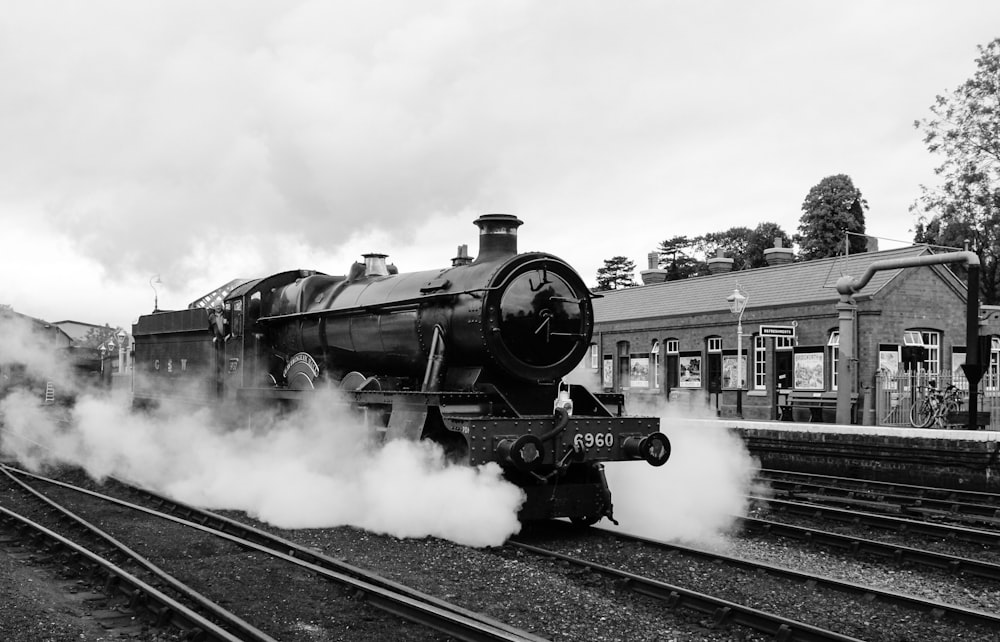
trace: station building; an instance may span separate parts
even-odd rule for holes
[[[630,399],[658,399],[691,408],[708,408],[721,417],[769,420],[834,421],[838,388],[849,385],[852,396],[851,423],[877,423],[878,382],[916,372],[926,377],[961,378],[967,347],[967,287],[947,265],[929,265],[877,271],[853,297],[856,304],[853,327],[854,363],[849,364],[849,381],[838,381],[840,333],[837,282],[842,276],[861,277],[875,261],[926,256],[934,252],[924,245],[795,263],[792,249],[777,246],[766,251],[767,267],[732,272],[733,260],[720,255],[709,260],[710,275],[667,282],[653,252],[641,286],[602,292],[594,302],[595,330],[591,351],[573,374],[574,380],[605,392],[624,392]],[[984,372],[983,385],[996,386],[1000,340],[996,336],[977,346]],[[985,314],[979,334],[999,334],[993,327],[997,314]],[[731,308],[743,298],[742,314]],[[892,408],[880,410],[888,423]],[[742,376],[737,359],[738,349],[742,358]]]

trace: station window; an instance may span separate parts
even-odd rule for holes
[[[664,343],[666,358],[665,374],[666,380],[665,385],[671,388],[678,388],[680,380],[679,339],[666,339]]]
[[[839,348],[840,335],[838,330],[830,333],[830,337],[827,344],[830,349],[831,379],[831,390],[837,390],[838,380],[837,374],[838,372]]]
[[[763,336],[757,335],[753,337],[754,353],[754,389],[761,390],[766,389],[766,364],[766,348],[767,338]]]
[[[988,365],[984,382],[984,389],[994,391],[1000,388],[1000,337],[992,336],[990,342],[990,349]]]
[[[599,350],[597,344],[590,344],[590,367],[593,369],[597,369],[599,364],[599,360],[598,358],[599,354]]]
[[[928,375],[938,375],[940,372],[940,333],[935,331],[921,331],[920,333],[924,346],[927,351],[927,357],[926,366]]]
[[[721,337],[711,337],[707,339],[707,348],[708,352],[713,353],[718,353],[722,352],[722,341]]]

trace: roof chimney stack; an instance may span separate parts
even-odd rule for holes
[[[764,250],[764,255],[765,263],[769,266],[787,264],[793,262],[794,258],[794,252],[792,248],[787,248],[783,247],[782,238],[778,237],[774,241],[774,246]]]
[[[725,257],[723,248],[718,248],[715,257],[707,259],[708,269],[711,275],[729,272],[733,271],[734,263],[734,259]]]
[[[654,251],[647,254],[648,264],[648,269],[640,272],[640,277],[642,281],[643,285],[647,285],[665,282],[667,278],[667,270],[659,268],[659,260],[660,256],[659,252]]]

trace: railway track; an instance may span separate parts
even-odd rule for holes
[[[772,490],[775,498],[873,511],[917,519],[962,525],[990,530],[1000,530],[1000,495],[988,493],[890,483],[797,472],[766,469],[759,472],[758,481],[766,483]]]
[[[252,640],[272,640],[270,636],[234,615],[219,604],[224,601],[233,601],[233,590],[220,593],[217,603],[168,573],[93,523],[99,520],[121,525],[123,521],[139,521],[146,528],[157,528],[148,522],[165,522],[175,529],[188,550],[200,549],[219,554],[222,546],[233,550],[221,554],[233,556],[251,554],[266,558],[270,577],[257,580],[268,586],[274,583],[276,567],[294,568],[290,581],[302,584],[306,575],[316,583],[335,584],[354,602],[439,632],[447,639],[474,640],[538,641],[542,638],[385,579],[377,575],[224,517],[178,504],[164,497],[116,482],[119,490],[131,492],[148,505],[142,505],[2,465],[5,478],[33,497],[37,504],[34,508],[17,502],[31,512],[39,512],[37,502],[44,502],[50,524],[68,523],[87,532],[89,541],[100,540],[101,554],[91,554],[95,562],[109,569],[107,558],[114,556],[125,558],[128,565],[141,567],[180,596],[175,605],[154,607],[154,613],[169,608],[171,613],[208,612],[203,618],[179,624],[183,630],[210,630],[209,622],[219,622],[215,639]],[[115,584],[128,583],[131,596],[140,591],[142,596],[158,594],[151,583],[137,584],[116,580]],[[90,522],[69,512],[59,501],[75,506],[89,504],[87,512],[97,516]],[[75,550],[87,550],[49,528],[41,527],[34,530],[48,537],[49,532]],[[141,529],[132,524],[128,530],[135,539],[142,540]],[[325,592],[317,587],[305,589],[320,596]],[[17,520],[12,510],[4,508],[4,513]],[[36,486],[45,486],[44,494],[37,490]],[[165,624],[161,615],[155,624]],[[182,607],[185,602],[193,603],[193,607]]]
[[[549,537],[543,536],[533,543],[521,538],[513,544],[526,553],[544,556],[606,576],[636,592],[664,600],[669,607],[688,606],[711,615],[718,624],[730,622],[785,640],[894,639],[872,631],[873,623],[905,622],[907,627],[916,627],[931,639],[967,636],[971,639],[993,639],[1000,635],[1000,618],[996,614],[903,593],[797,571],[788,567],[750,561],[702,549],[598,530],[578,536],[561,529]],[[801,614],[796,620],[784,614],[790,609]],[[705,595],[703,586],[718,587],[711,595]],[[624,566],[619,562],[623,559],[634,560]]]

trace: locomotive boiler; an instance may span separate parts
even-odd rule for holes
[[[602,462],[641,459],[656,467],[666,462],[671,448],[655,417],[624,416],[622,395],[602,395],[563,381],[589,351],[593,328],[592,294],[573,267],[549,253],[517,251],[517,229],[523,222],[511,215],[491,214],[478,217],[479,251],[473,260],[462,245],[449,268],[400,274],[381,254],[368,254],[343,277],[298,269],[248,281],[235,281],[184,310],[143,315],[135,326],[135,399],[142,403],[170,397],[201,403],[230,400],[241,410],[293,403],[321,387],[335,387],[380,439],[430,439],[440,444],[452,459],[473,466],[495,461],[526,494],[521,519],[565,517],[586,525],[614,514]]]

